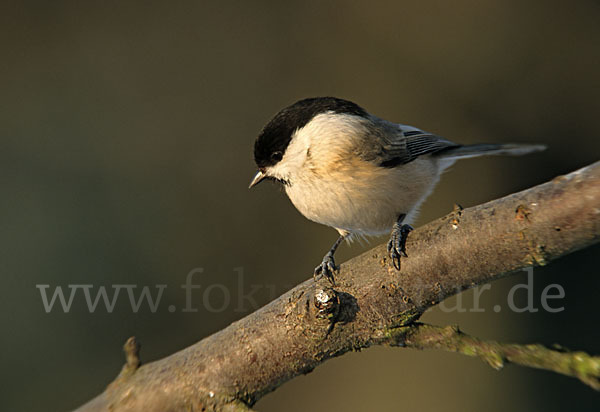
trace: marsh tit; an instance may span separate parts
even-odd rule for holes
[[[335,228],[339,233],[339,237],[314,271],[315,277],[321,273],[333,283],[333,274],[337,269],[333,255],[341,242],[354,236],[372,236],[392,232],[387,247],[394,266],[399,270],[400,256],[406,256],[405,244],[408,233],[413,229],[408,225],[415,219],[419,207],[439,181],[441,173],[458,159],[487,155],[521,155],[542,150],[544,145],[504,144],[483,144],[461,145],[414,127],[390,122],[374,116],[353,102],[333,97],[318,97],[301,100],[282,110],[269,121],[255,141],[254,156],[258,171],[250,184],[250,189],[267,178],[282,183],[288,196],[296,208],[308,219]]]

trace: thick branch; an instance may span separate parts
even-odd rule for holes
[[[336,277],[337,287],[331,291],[324,282],[306,281],[264,307],[190,347],[161,360],[145,365],[113,382],[104,393],[80,408],[81,411],[124,411],[235,410],[252,404],[262,396],[293,377],[311,370],[327,359],[351,350],[388,342],[398,327],[411,324],[428,308],[465,289],[494,280],[531,265],[544,265],[554,259],[597,242],[600,238],[600,161],[592,165],[542,185],[472,208],[455,211],[412,232],[407,243],[408,258],[403,258],[401,272],[394,269],[383,245],[345,263]]]
[[[571,352],[560,349],[550,349],[538,344],[521,345],[482,340],[465,334],[455,326],[441,327],[419,323],[399,328],[390,333],[389,345],[421,349],[440,349],[478,357],[496,370],[502,369],[507,362],[535,368],[550,370],[565,375],[575,377],[596,390],[600,390],[600,357],[594,357],[582,352]]]

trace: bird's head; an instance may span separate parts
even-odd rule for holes
[[[296,169],[302,166],[309,147],[305,144],[292,144],[300,139],[299,132],[316,116],[320,114],[330,114],[334,116],[338,114],[346,114],[363,117],[369,116],[367,112],[359,106],[352,102],[334,97],[316,97],[301,100],[279,111],[267,124],[256,139],[254,147],[254,157],[258,170],[250,184],[250,189],[265,179],[272,179],[287,184]]]

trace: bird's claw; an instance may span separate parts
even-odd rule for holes
[[[390,255],[390,257],[394,266],[397,270],[400,270],[400,261],[401,257],[407,257],[406,250],[406,242],[408,235],[413,229],[410,225],[406,224],[401,225],[397,224],[393,228],[390,239],[387,245],[387,249]]]
[[[335,286],[335,283],[333,273],[339,269],[336,265],[332,254],[328,253],[323,259],[320,265],[315,268],[314,273],[314,280],[316,281],[318,276],[321,275],[327,278],[332,285]]]

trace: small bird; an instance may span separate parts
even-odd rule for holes
[[[375,116],[351,101],[333,97],[316,97],[301,100],[279,111],[265,126],[255,141],[254,156],[258,171],[251,182],[250,189],[267,178],[282,183],[288,196],[296,208],[308,219],[335,228],[339,233],[339,237],[314,271],[315,280],[320,273],[334,285],[333,273],[337,270],[333,254],[344,239],[350,240],[353,236],[374,236],[392,232],[387,247],[395,268],[400,269],[400,256],[406,256],[405,242],[419,207],[438,183],[441,174],[458,159],[487,155],[521,155],[546,149],[544,145],[510,144],[483,144],[461,145],[414,127],[390,122]]]

